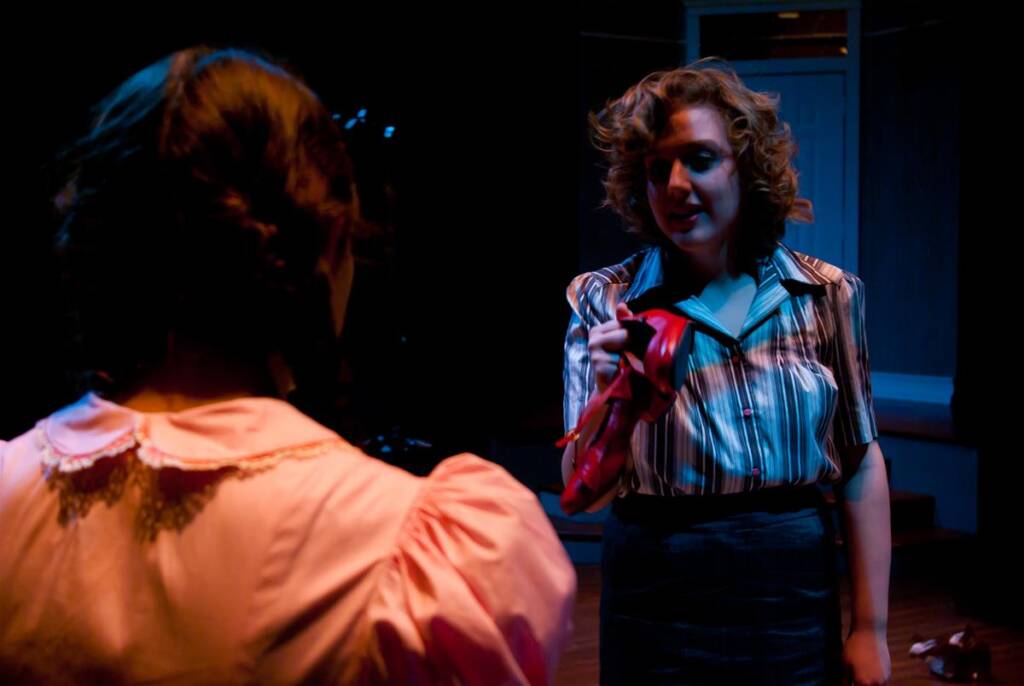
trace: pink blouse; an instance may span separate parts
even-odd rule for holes
[[[445,459],[427,478],[419,478],[370,457],[282,401],[265,398],[232,400],[174,413],[140,413],[90,395],[38,423],[34,430],[0,446],[0,682],[80,683],[84,682],[239,683],[548,684],[569,632],[576,585],[574,570],[535,496],[500,467],[468,453]]]

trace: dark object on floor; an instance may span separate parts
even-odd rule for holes
[[[990,649],[987,644],[977,642],[972,628],[969,624],[964,630],[948,635],[926,640],[916,634],[908,654],[925,659],[932,674],[949,681],[957,682],[986,681],[991,680],[991,658]]]

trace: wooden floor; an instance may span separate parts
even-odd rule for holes
[[[889,626],[889,644],[893,667],[893,686],[938,686],[949,683],[930,676],[924,661],[907,656],[913,634],[931,637],[960,630],[968,623],[974,627],[978,640],[989,644],[992,651],[993,684],[1024,686],[1024,632],[996,625],[958,614],[948,585],[942,582],[916,579],[912,581],[894,581],[891,591]],[[564,652],[556,674],[555,686],[590,686],[598,683],[598,613],[600,589],[600,572],[598,566],[577,566],[579,586],[575,615],[575,632],[568,649]],[[844,627],[849,623],[849,602],[844,589]]]

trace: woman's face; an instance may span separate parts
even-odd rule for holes
[[[665,129],[644,159],[647,181],[646,187],[648,203],[660,231],[681,251],[699,256],[720,254],[724,246],[734,234],[739,219],[741,194],[738,169],[721,115],[712,106],[682,106],[673,112]]]

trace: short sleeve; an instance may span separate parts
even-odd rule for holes
[[[589,332],[592,327],[603,321],[592,305],[593,291],[598,285],[595,278],[589,273],[576,277],[567,289],[566,296],[571,309],[570,319],[566,334],[564,346],[563,379],[564,388],[563,405],[563,418],[566,433],[575,428],[595,386],[595,379],[588,349]]]
[[[843,278],[836,286],[834,293],[835,328],[832,369],[838,390],[836,413],[833,423],[832,439],[837,449],[871,443],[878,435],[873,406],[864,311],[864,286],[859,277],[844,271]]]
[[[388,560],[364,620],[365,650],[357,651],[364,661],[360,680],[365,683],[424,684],[551,684],[557,659],[569,635],[576,588],[575,571],[535,495],[497,465],[468,454],[447,459],[433,471],[404,524],[393,556]]]

